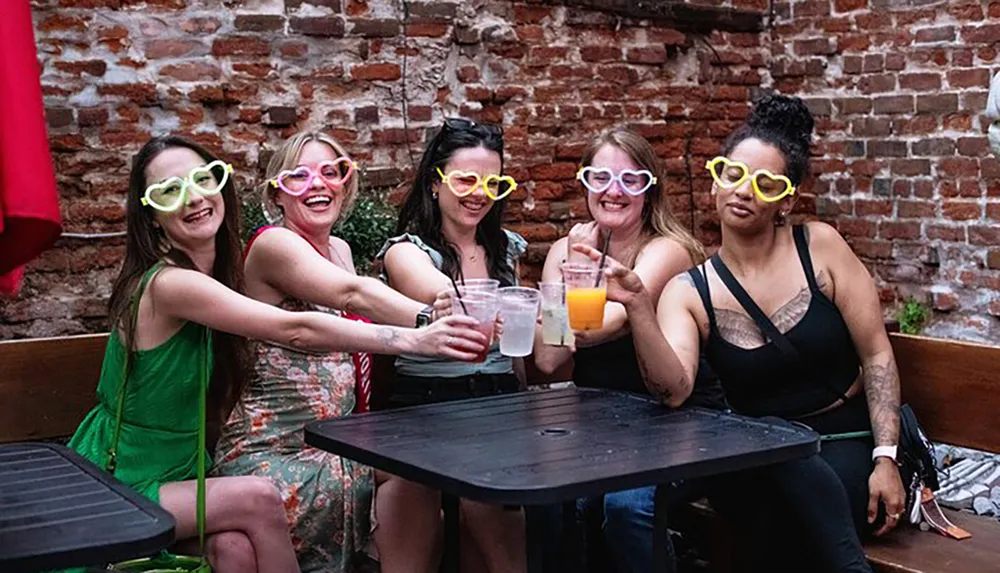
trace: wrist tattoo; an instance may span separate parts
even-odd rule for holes
[[[894,362],[890,360],[887,364],[866,364],[863,369],[865,390],[869,406],[874,440],[876,445],[892,445],[897,444],[899,435],[899,408],[900,404],[898,372]]]
[[[376,335],[377,340],[386,347],[391,349],[398,340],[399,338],[399,334],[394,328],[388,327],[382,327],[377,330]]]

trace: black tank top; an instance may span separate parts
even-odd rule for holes
[[[582,387],[601,388],[631,392],[644,395],[650,395],[644,383],[638,363],[632,335],[628,334],[596,346],[578,348],[574,356],[573,380],[575,385]],[[725,399],[718,378],[702,356],[691,395],[684,405],[718,409],[725,408]]]
[[[772,341],[753,349],[743,349],[723,339],[718,330],[707,279],[697,267],[689,272],[700,295],[709,318],[710,332],[703,354],[718,376],[729,402],[735,411],[754,416],[768,415],[793,418],[824,408],[842,397],[854,382],[860,371],[860,362],[848,328],[839,310],[826,296],[817,284],[803,227],[797,225],[793,230],[794,241],[811,292],[811,300],[803,318],[783,335],[800,354],[801,364],[793,364]]]

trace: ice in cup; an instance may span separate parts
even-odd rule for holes
[[[500,339],[500,351],[504,356],[515,357],[527,356],[532,352],[539,305],[539,291],[533,288],[519,287],[505,287],[498,290],[500,314],[503,321],[503,329]]]
[[[566,285],[562,282],[543,282],[538,284],[541,297],[541,316],[542,342],[547,345],[556,346],[567,346],[573,343],[573,335],[569,325],[566,297]]]
[[[566,287],[566,300],[570,329],[577,331],[598,330],[602,328],[606,301],[606,285],[604,273],[596,264],[586,264],[564,263],[561,267]]]
[[[484,362],[489,352],[489,347],[493,338],[498,306],[498,298],[497,294],[483,290],[477,290],[473,287],[458,284],[457,291],[452,293],[452,313],[471,316],[480,323],[472,328],[483,333],[487,340],[487,347],[470,362]]]

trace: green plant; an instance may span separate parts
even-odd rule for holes
[[[375,256],[388,238],[392,236],[396,226],[397,214],[396,210],[388,201],[386,192],[371,191],[364,193],[359,192],[359,196],[347,218],[333,228],[334,235],[346,241],[351,247],[355,266],[359,274],[366,275],[371,271]]]
[[[930,316],[930,312],[926,306],[912,297],[909,297],[899,309],[897,313],[897,319],[899,323],[901,332],[907,334],[919,334],[924,324]]]

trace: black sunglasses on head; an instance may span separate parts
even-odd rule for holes
[[[502,137],[503,133],[503,127],[498,125],[489,123],[481,123],[462,118],[449,117],[444,119],[444,127],[454,131],[459,131],[464,130],[471,131],[482,130],[488,133]]]

